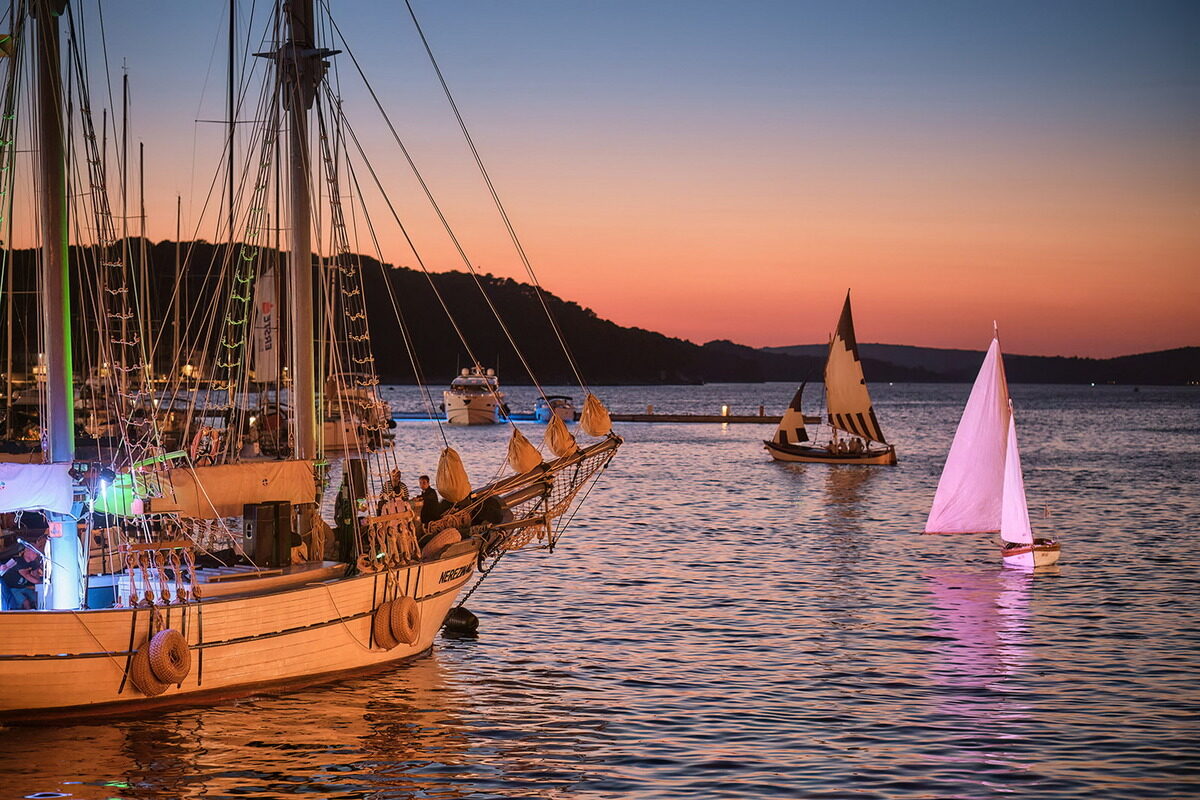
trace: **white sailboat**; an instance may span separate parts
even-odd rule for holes
[[[1006,565],[1032,568],[1056,564],[1062,551],[1059,543],[1051,539],[1034,537],[1031,528],[1017,442],[1014,413],[1005,375],[998,337],[994,337],[977,377],[960,421],[943,470],[925,528],[925,533],[1000,533],[1002,559]]]
[[[891,465],[897,463],[895,447],[885,440],[873,407],[863,372],[854,330],[848,291],[836,331],[830,342],[824,373],[827,417],[831,432],[830,439],[823,444],[805,444],[809,439],[801,406],[804,384],[800,387],[782,418],[774,438],[763,442],[766,450],[778,461],[841,464]]]
[[[311,237],[309,108],[322,101],[327,118],[340,103],[323,81],[333,51],[317,40],[333,26],[314,24],[312,0],[279,3],[270,29],[282,33],[268,54],[276,73],[263,77],[271,108],[286,108],[289,231],[291,248],[285,271],[290,313],[289,456],[279,461],[246,455],[248,371],[242,358],[259,248],[251,243],[232,253],[224,335],[214,344],[225,385],[211,392],[227,425],[204,428],[208,466],[200,466],[192,452],[161,447],[147,359],[137,357],[139,339],[135,330],[108,338],[122,433],[121,446],[102,461],[77,462],[72,407],[72,331],[68,285],[68,232],[68,207],[59,21],[67,0],[36,0],[13,7],[30,12],[35,35],[23,35],[24,13],[11,21],[22,58],[36,41],[39,108],[40,223],[46,386],[39,413],[44,449],[0,465],[0,511],[47,516],[51,527],[38,608],[0,610],[0,685],[22,688],[0,695],[0,719],[16,721],[133,712],[322,682],[407,660],[428,650],[465,584],[485,561],[525,547],[552,546],[581,489],[603,470],[621,443],[602,413],[581,428],[598,442],[563,440],[548,461],[515,431],[511,475],[473,490],[453,448],[444,449],[438,472],[438,490],[454,507],[440,519],[422,526],[398,487],[380,488],[378,466],[396,467],[395,450],[363,448],[357,453],[376,473],[356,480],[348,461],[319,471],[322,387],[315,364],[314,308],[340,312],[352,327],[342,337],[346,350],[326,350],[370,375],[357,382],[354,399],[374,407],[379,402],[358,272],[341,241],[335,254],[314,264]],[[115,259],[110,235],[93,245],[103,277],[101,319],[136,326],[136,294],[126,289],[127,264]],[[331,531],[321,518],[340,487],[350,496],[348,520],[336,519],[338,556],[326,559]],[[200,563],[218,539],[235,543],[248,563],[209,567]],[[267,138],[259,140],[265,166],[280,147]],[[90,167],[99,169],[94,136],[85,132]],[[250,240],[256,230],[257,196],[248,205]],[[91,202],[102,204],[105,183],[98,173]],[[258,175],[253,190],[263,194],[272,182]],[[117,543],[91,560],[98,540]],[[12,66],[7,97],[20,95]],[[277,116],[265,120],[267,132],[284,128]],[[86,123],[87,101],[74,106]],[[8,159],[14,141],[0,141]],[[107,224],[106,208],[92,208]]]

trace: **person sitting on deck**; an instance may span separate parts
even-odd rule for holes
[[[376,515],[383,515],[385,506],[388,502],[398,499],[408,502],[410,498],[409,489],[402,479],[402,474],[400,468],[394,468],[388,478],[383,484],[381,494],[377,504]]]
[[[28,610],[37,608],[36,585],[43,583],[42,560],[39,552],[30,545],[25,545],[15,563],[0,578],[0,590],[3,596],[3,605],[6,610]]]

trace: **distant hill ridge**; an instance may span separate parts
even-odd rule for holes
[[[1176,385],[1200,382],[1200,347],[1186,347],[1104,359],[1055,356],[1004,355],[1005,370],[1009,380],[1016,383],[1100,383],[1159,385]],[[932,381],[972,381],[983,359],[984,351],[936,348],[874,343],[859,343],[859,351],[870,381],[874,374],[868,364],[885,365],[889,368],[918,370],[927,373]],[[813,344],[763,348],[768,353],[807,358],[823,358],[828,345]]]
[[[427,275],[411,269],[384,265],[364,255],[361,263],[376,369],[385,383],[411,383],[417,380],[404,341],[411,341],[422,382],[437,388],[471,362],[431,285],[444,300],[474,353],[486,366],[497,367],[503,385],[529,383],[530,378],[481,295],[471,274],[453,271]],[[639,328],[623,327],[574,302],[546,293],[545,298],[586,381],[597,384],[670,384],[821,380],[825,356],[825,345],[757,349],[720,339],[701,345]],[[1200,381],[1200,348],[1192,347],[1113,359],[1090,359],[1005,356],[1009,377],[1014,382],[1073,383],[1178,384]],[[540,383],[574,384],[576,380],[532,285],[484,274],[479,278]],[[982,352],[868,344],[861,348],[868,381],[951,382],[972,380],[982,358]],[[37,293],[33,281],[37,252],[22,249],[13,253],[16,318],[14,356],[18,371],[28,371],[36,358]],[[146,312],[154,330],[163,330],[168,342],[174,290],[175,242],[165,241],[148,246],[150,287]],[[185,243],[185,308],[203,307],[229,294],[206,266],[222,256],[226,246],[200,242]],[[214,340],[197,322],[202,315],[184,315],[193,320],[181,337],[186,356],[200,364],[213,356],[188,345]],[[89,298],[82,296],[79,281],[72,281],[72,305],[78,330],[95,329]],[[161,344],[155,354],[155,371],[168,372],[178,355]],[[404,317],[403,336],[392,304],[393,296]],[[85,255],[73,246],[70,259],[77,265]],[[273,258],[273,251],[262,249],[263,259]],[[129,252],[141,252],[135,241]]]

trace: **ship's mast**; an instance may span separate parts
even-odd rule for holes
[[[53,463],[71,463],[74,459],[74,413],[68,270],[68,226],[64,128],[63,91],[60,62],[59,16],[65,9],[67,0],[36,0],[37,40],[37,84],[39,193],[40,230],[42,238],[42,318],[46,376],[46,411],[43,417],[46,460]],[[78,608],[81,596],[78,533],[73,521],[51,521],[61,535],[50,539],[50,555],[53,565],[50,593],[50,606],[57,609]]]
[[[284,104],[288,113],[289,151],[290,220],[292,231],[290,267],[287,283],[291,327],[291,400],[295,417],[295,457],[302,459],[316,458],[317,453],[317,410],[315,384],[310,180],[311,176],[308,133],[308,114],[328,64],[322,59],[335,53],[331,50],[315,48],[312,0],[285,0],[282,4],[288,39],[274,55],[282,84]]]
[[[39,198],[42,242],[42,303],[48,414],[45,420],[48,460],[55,463],[72,462],[74,455],[74,432],[69,301],[66,176],[58,16],[65,10],[66,0],[37,0],[37,87],[40,189]]]

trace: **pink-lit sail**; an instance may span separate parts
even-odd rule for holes
[[[925,533],[999,532],[1001,524],[1007,431],[1010,415],[1009,396],[998,339],[994,339],[990,346],[965,408],[948,455],[925,529]]]
[[[1032,544],[1034,540],[1028,515],[1028,510],[1015,428],[1015,419],[1010,410],[1009,419],[1004,478],[1002,512],[1000,534],[1002,539],[1007,542]]]

